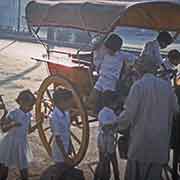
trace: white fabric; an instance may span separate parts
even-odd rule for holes
[[[108,54],[105,55],[101,65],[100,66],[99,77],[95,85],[95,88],[99,91],[103,92],[108,90],[113,91],[117,90],[116,89],[116,85],[120,75],[123,65],[123,63],[124,61],[132,58],[133,57],[128,54],[123,52],[118,52],[113,56],[111,56]]]
[[[61,111],[56,107],[55,107],[51,115],[50,116],[50,123],[53,135],[54,136],[52,148],[52,156],[54,161],[57,162],[63,162],[64,160],[63,156],[60,149],[59,148],[58,144],[56,142],[55,137],[59,135],[63,143],[65,151],[68,152],[70,139],[70,117],[68,112],[64,112],[64,113]]]
[[[98,116],[98,120],[100,125],[99,127],[99,130],[97,139],[99,151],[104,152],[102,153],[107,153],[107,155],[113,153],[115,150],[115,133],[113,127],[109,127],[108,125],[113,125],[116,121],[117,123],[117,117],[113,110],[107,107],[105,107],[99,112]]]
[[[113,110],[107,107],[105,107],[99,112],[98,117],[98,119],[101,126],[111,124],[115,124],[113,123],[117,122],[117,118],[116,115]]]
[[[160,53],[160,46],[158,41],[156,40],[151,41],[147,42],[142,50],[142,51],[140,55],[149,55],[156,58],[158,60],[158,64],[161,65],[163,61],[163,59]]]
[[[168,58],[164,58],[163,61],[163,63],[167,70],[173,70],[177,67],[171,63]],[[161,68],[162,70],[162,67]]]
[[[151,74],[145,74],[142,79],[134,83],[127,98],[125,103],[124,110],[118,117],[119,127],[120,130],[125,129],[130,126],[130,141],[128,155],[129,160],[135,160],[143,162],[168,163],[169,143],[171,132],[172,118],[173,114],[178,108],[177,99],[175,94],[170,84],[166,81],[156,77]]]
[[[175,70],[176,68],[176,66],[171,63],[168,58],[164,58],[163,60],[163,64],[165,66],[166,70]],[[168,80],[171,84],[171,78],[172,74],[170,73],[166,75],[165,74],[165,78],[164,76],[163,79]],[[163,72],[164,68],[163,66],[162,66],[161,65],[160,70],[162,70]]]
[[[29,126],[30,126],[31,117],[32,117],[31,113],[24,113],[22,110],[18,109],[14,109],[16,110],[10,112],[8,115],[9,118],[13,121],[15,121],[21,124],[21,126],[19,127],[15,127],[11,129],[5,134],[3,136],[0,141],[0,163],[1,163],[10,168],[13,167],[17,167],[21,169],[27,168],[28,166],[28,161],[29,163],[32,159],[32,154],[30,150],[27,138]]]
[[[99,73],[100,67],[104,59],[104,57],[106,53],[104,46],[102,46],[97,49],[93,51],[93,62],[95,66],[95,70]]]

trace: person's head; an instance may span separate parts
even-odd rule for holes
[[[159,67],[158,63],[156,62],[158,62],[156,58],[152,56],[148,55],[143,55],[139,57],[136,61],[135,66],[139,73],[142,75],[146,73],[150,73],[155,74],[157,71]]]
[[[165,48],[173,42],[173,39],[170,33],[166,31],[161,31],[157,37],[158,43],[159,41],[160,48],[163,48],[161,49]]]
[[[123,41],[117,34],[113,33],[114,34],[110,34],[106,39],[105,38],[104,45],[110,55],[114,55],[115,53],[121,49],[123,42]]]
[[[69,110],[70,106],[71,108],[73,96],[71,91],[66,89],[58,88],[54,91],[53,96],[53,102],[56,107],[63,111]]]
[[[108,127],[112,127],[116,122],[117,124],[117,119],[115,114],[113,110],[111,109],[112,110],[108,109],[103,109],[99,112],[98,117],[98,119],[99,123],[102,128]]]
[[[36,99],[33,93],[29,90],[24,90],[20,92],[16,99],[16,101],[19,105],[21,109],[25,112],[28,112],[32,110],[35,103],[36,103]]]
[[[179,64],[180,64],[180,52],[178,50],[174,49],[172,51],[171,49],[168,53],[168,58],[171,63],[176,66]]]

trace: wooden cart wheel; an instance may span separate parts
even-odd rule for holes
[[[52,96],[55,87],[62,87],[68,90],[71,90],[73,95],[73,102],[71,113],[71,125],[70,129],[71,139],[71,154],[65,154],[65,161],[72,166],[76,165],[82,160],[86,153],[89,141],[89,127],[87,114],[85,108],[81,99],[75,87],[69,80],[62,76],[58,75],[54,75],[46,78],[41,85],[38,91],[37,97],[36,110],[36,121],[44,120],[43,121],[43,123],[38,125],[38,129],[39,135],[44,146],[49,155],[51,155],[51,151],[53,138],[49,122],[49,116],[53,109]],[[65,148],[63,146],[63,144],[61,148]],[[63,149],[60,150],[63,151]]]

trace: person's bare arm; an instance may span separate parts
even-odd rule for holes
[[[21,126],[21,123],[17,122],[14,120],[10,119],[10,117],[6,118],[4,118],[3,122],[1,124],[1,128],[3,132],[6,132],[15,127],[17,127]]]

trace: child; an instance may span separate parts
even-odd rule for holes
[[[98,115],[99,125],[98,144],[99,154],[99,161],[97,166],[95,172],[94,180],[109,180],[111,175],[110,168],[110,163],[112,163],[112,165],[114,173],[114,178],[115,180],[119,180],[119,176],[118,163],[116,153],[116,141],[115,126],[117,122],[116,115],[114,112],[113,108],[112,103],[114,100],[114,98],[112,94],[108,92],[105,92],[106,96],[106,100],[104,103],[105,107],[100,111]]]
[[[102,107],[102,96],[103,92],[107,91],[111,91],[114,92],[116,88],[116,84],[120,74],[123,63],[123,56],[120,52],[120,51],[122,44],[122,39],[116,34],[112,34],[105,40],[104,44],[105,52],[104,58],[101,64],[99,64],[99,77],[95,84],[95,85],[90,95],[88,102],[88,104],[92,105],[93,107],[96,106],[95,109],[96,113],[98,113]]]
[[[176,67],[177,66],[180,64],[180,52],[178,50],[174,49],[172,51],[171,49],[168,53],[167,59],[166,57],[163,61],[163,63],[167,70],[174,70]]]
[[[168,53],[167,58],[164,58],[163,61],[163,67],[161,66],[160,70],[162,73],[162,75],[160,74],[162,78],[171,82],[171,80],[177,72],[177,67],[180,63],[180,52],[178,50],[174,49],[172,51],[171,49]],[[165,66],[165,70],[164,72],[164,68]]]
[[[70,148],[70,116],[68,111],[70,108],[72,104],[72,92],[65,89],[57,88],[59,89],[56,89],[53,95],[53,99],[54,107],[53,111],[51,114],[50,119],[50,123],[52,131],[54,138],[52,149],[52,156],[55,163],[61,165],[59,166],[63,165],[62,168],[65,164],[64,163],[64,156],[65,158],[68,153]]]
[[[9,168],[14,167],[18,167],[20,171],[21,179],[24,180],[28,180],[28,162],[30,159],[31,154],[30,151],[27,139],[28,131],[30,127],[31,118],[32,116],[30,112],[32,110],[36,100],[34,96],[30,90],[25,90],[21,92],[20,92],[16,100],[19,106],[20,107],[8,113],[7,117],[3,120],[2,125],[1,127],[3,132],[8,132],[1,138],[0,143],[0,179],[2,180],[6,180],[8,175],[8,172]]]
[[[128,60],[128,61],[136,57],[131,54],[120,51],[122,46],[123,41],[122,40],[117,34],[113,33],[109,35],[109,36],[104,42],[104,57],[102,61],[101,59],[101,64],[97,65],[99,66],[99,77],[95,84],[95,85],[90,95],[88,103],[89,103],[94,106],[95,105],[96,113],[98,113],[101,109],[103,107],[102,100],[103,93],[106,91],[110,91],[113,93],[112,94],[117,91],[117,82],[119,81],[122,71],[124,61]]]

